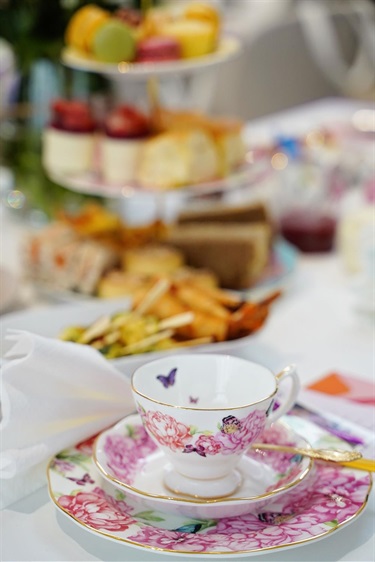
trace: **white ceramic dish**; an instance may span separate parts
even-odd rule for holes
[[[168,554],[173,556],[184,555],[195,559],[220,557],[225,560],[232,558],[264,554],[302,546],[329,536],[357,519],[366,506],[372,484],[371,474],[328,463],[316,464],[316,473],[260,512],[217,520],[189,518],[152,510],[141,505],[133,506],[127,495],[104,480],[95,467],[91,456],[94,437],[92,439],[63,451],[52,459],[47,472],[49,493],[57,509],[81,527],[99,537],[149,552]],[[298,420],[298,426],[313,446],[328,446],[332,437],[324,444],[323,432],[311,423]],[[301,553],[301,560],[307,558]]]
[[[216,519],[255,513],[302,482],[311,471],[314,462],[305,457],[250,450],[238,467],[242,477],[242,484],[231,496],[219,499],[201,500],[174,494],[167,490],[163,483],[163,471],[168,461],[162,451],[159,450],[144,430],[140,416],[132,415],[126,417],[111,428],[101,433],[96,442],[93,453],[94,462],[99,471],[106,480],[125,493],[128,498],[143,498],[143,503],[151,509],[194,518],[212,518]],[[287,444],[303,447],[309,447],[308,443],[285,424],[277,422],[267,429],[259,440],[272,443]]]
[[[67,66],[74,69],[98,73],[111,77],[130,79],[148,78],[150,76],[161,76],[192,73],[198,71],[203,71],[231,60],[241,52],[241,45],[239,40],[233,37],[223,37],[220,42],[216,51],[207,55],[190,59],[183,59],[174,61],[151,63],[131,63],[121,62],[117,64],[104,63],[82,55],[80,52],[70,47],[64,48],[61,55],[62,62]]]
[[[251,165],[246,162],[235,170],[227,177],[205,182],[184,186],[171,190],[164,191],[160,189],[143,187],[134,183],[112,184],[106,182],[99,173],[94,171],[66,174],[57,172],[51,169],[46,169],[46,173],[52,181],[73,191],[84,194],[91,195],[95,195],[108,198],[123,199],[131,197],[143,197],[148,196],[161,199],[175,198],[179,197],[181,202],[180,207],[184,205],[186,197],[199,196],[240,188],[248,183],[251,176]]]
[[[0,321],[0,357],[2,357],[12,345],[6,339],[7,329],[15,329],[29,331],[46,337],[57,338],[66,327],[74,325],[88,325],[104,314],[109,314],[129,309],[130,301],[124,297],[123,299],[97,299],[90,301],[79,301],[75,304],[65,305],[61,304],[37,309],[26,310],[3,315]],[[166,354],[186,353],[186,348],[183,347],[161,352],[153,352],[133,355],[111,360],[116,368],[129,377],[136,368],[144,363],[158,358]],[[222,342],[217,342],[194,347],[194,350],[201,352],[222,353],[230,353],[234,350],[247,344],[253,336],[249,335],[240,339]]]

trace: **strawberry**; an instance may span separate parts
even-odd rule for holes
[[[140,111],[136,108],[128,105],[123,105],[112,111],[108,116],[105,123],[105,129],[108,136],[118,138],[134,138],[146,136],[150,131],[150,123],[148,118]]]
[[[51,126],[61,130],[80,133],[93,132],[96,128],[96,124],[91,112],[89,105],[87,103],[75,100],[70,100],[58,99],[53,102],[51,107],[52,111],[52,117]]]

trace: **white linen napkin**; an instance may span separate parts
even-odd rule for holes
[[[6,360],[1,369],[0,394],[2,417],[0,424],[0,510],[46,484],[46,468],[49,460],[54,454],[99,432],[135,410],[129,380],[121,374],[97,351],[91,347],[47,338],[24,331],[12,330],[6,338],[15,342],[6,355]]]

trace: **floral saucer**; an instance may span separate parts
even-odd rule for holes
[[[131,546],[159,552],[195,556],[237,557],[253,554],[261,554],[273,550],[298,546],[327,536],[355,519],[365,508],[371,488],[372,481],[369,473],[327,463],[316,463],[316,469],[311,476],[256,514],[250,514],[217,520],[204,518],[198,519],[178,516],[131,505],[126,493],[107,483],[96,469],[92,459],[92,450],[95,438],[59,453],[51,461],[47,472],[50,495],[56,507],[85,529],[105,538]],[[332,445],[332,437],[325,441],[326,433],[305,420],[298,420],[299,428],[315,446]]]
[[[208,517],[216,519],[241,515],[251,512],[257,512],[268,503],[300,483],[310,473],[313,463],[309,458],[300,455],[284,454],[256,449],[249,451],[240,462],[238,470],[242,478],[242,484],[232,496],[217,499],[199,499],[173,493],[163,485],[163,474],[168,462],[163,452],[159,450],[144,429],[140,416],[132,415],[126,417],[114,426],[100,434],[94,446],[93,457],[94,462],[103,477],[111,484],[127,493],[127,498],[139,503],[139,498],[143,498],[143,504],[150,509],[162,510],[163,512],[199,518]],[[280,422],[277,422],[263,433],[261,441],[303,447],[309,447],[308,443],[288,426]]]

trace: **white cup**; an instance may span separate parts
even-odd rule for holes
[[[217,498],[231,495],[241,484],[241,477],[236,467],[242,456],[251,444],[257,440],[265,428],[289,410],[295,402],[300,386],[295,366],[288,366],[276,375],[262,365],[232,356],[213,354],[197,354],[173,355],[144,364],[135,371],[132,377],[132,392],[146,431],[153,440],[163,450],[167,460],[164,472],[164,483],[172,492],[202,498]],[[288,377],[291,381],[287,392],[280,396],[279,386]],[[278,409],[273,408],[276,399],[278,403]]]

